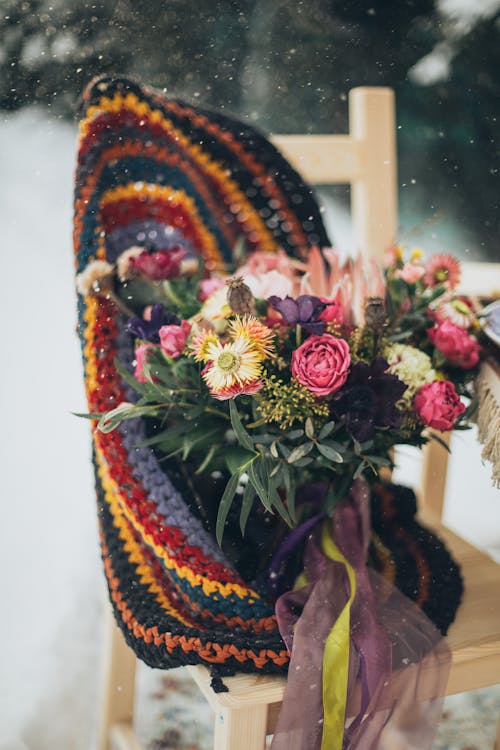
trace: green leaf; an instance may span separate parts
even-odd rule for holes
[[[314,425],[312,419],[308,416],[305,421],[305,433],[307,437],[311,440],[313,440],[314,436]]]
[[[367,466],[365,460],[361,461],[353,475],[353,479],[356,479],[360,477]]]
[[[287,504],[290,516],[294,523],[296,519],[295,498],[296,488],[295,484],[292,478],[292,473],[288,465],[283,464],[283,474],[286,494]]]
[[[335,421],[331,421],[324,424],[319,433],[318,438],[321,441],[327,437],[332,431],[335,425]]]
[[[224,460],[230,472],[233,473],[240,471],[246,471],[245,467],[251,460],[255,458],[257,454],[254,451],[250,452],[240,446],[236,445],[234,446],[224,447]]]
[[[215,454],[215,452],[221,448],[220,444],[213,443],[210,447],[205,457],[202,462],[196,470],[194,474],[198,475],[203,473],[209,465],[212,459]]]
[[[304,432],[302,429],[295,429],[285,433],[285,435],[288,439],[293,440],[297,439],[303,436]]]
[[[240,513],[240,528],[242,536],[244,536],[247,522],[252,508],[254,503],[255,497],[255,491],[253,486],[249,480],[245,487],[243,495],[241,508]]]
[[[269,450],[271,455],[275,458],[278,459],[279,455],[278,453],[276,441],[273,441],[273,442],[271,445]]]
[[[249,465],[247,472],[250,480],[263,505],[268,511],[272,512],[271,504],[266,489],[267,480],[264,485],[264,483],[260,477],[258,469],[261,462],[262,461],[256,460]]]
[[[307,455],[311,451],[314,446],[314,442],[310,441],[300,445],[293,449],[287,459],[288,463],[292,464],[295,463]]]
[[[185,422],[180,424],[171,426],[161,431],[149,438],[139,443],[139,447],[143,447],[153,445],[161,442],[168,438],[169,439],[180,436],[189,431],[194,427],[187,422]]]
[[[230,478],[226,486],[220,502],[218,512],[216,524],[216,538],[219,546],[221,546],[226,520],[234,498],[238,485],[240,477],[239,473],[234,473]]]
[[[317,443],[316,447],[321,454],[326,458],[331,461],[338,463],[343,463],[343,456],[333,447],[328,443]]]
[[[302,468],[307,466],[314,462],[314,459],[311,457],[305,457],[298,460],[293,463],[293,467],[296,468],[294,467]]]
[[[391,461],[387,457],[383,457],[371,454],[364,454],[364,458],[374,464],[378,466],[391,466]]]
[[[229,404],[230,414],[232,427],[241,445],[249,451],[253,451],[254,445],[250,436],[244,428],[239,415],[234,399],[230,399]]]

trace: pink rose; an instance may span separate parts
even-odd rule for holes
[[[137,381],[142,382],[148,382],[143,372],[144,363],[146,362],[147,351],[154,349],[151,345],[147,344],[142,344],[137,346],[135,350],[135,370],[134,375]]]
[[[187,252],[181,247],[172,247],[170,250],[162,249],[152,252],[145,250],[139,255],[130,257],[128,266],[132,273],[154,281],[164,280],[177,277],[180,273],[180,264]]]
[[[161,348],[168,357],[175,358],[180,356],[184,350],[188,336],[191,330],[191,325],[188,321],[183,320],[180,325],[165,325],[161,327],[159,331],[160,343]]]
[[[395,277],[401,279],[405,282],[409,284],[414,284],[421,279],[425,272],[425,268],[423,266],[415,264],[410,262],[405,264],[402,269],[397,269],[395,272]]]
[[[338,390],[346,381],[350,365],[350,358],[349,347],[346,341],[324,333],[322,336],[310,335],[299,348],[292,353],[291,371],[295,379],[309,390],[319,396],[324,396]]]
[[[428,335],[431,341],[434,345],[449,361],[453,365],[466,369],[470,369],[476,366],[479,360],[480,347],[476,339],[468,334],[464,329],[447,320],[445,320],[433,328],[428,330]]]
[[[421,387],[416,393],[413,402],[415,413],[422,423],[428,426],[441,431],[448,431],[452,429],[459,415],[465,411],[465,406],[462,404],[453,384],[448,381],[434,381]]]

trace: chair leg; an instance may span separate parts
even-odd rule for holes
[[[267,719],[267,704],[261,704],[238,709],[220,708],[215,715],[214,750],[265,750]]]
[[[500,750],[500,716],[499,714],[496,730],[496,735],[494,743],[494,750]]]
[[[113,725],[119,724],[123,726],[132,728],[135,696],[135,684],[136,656],[126,643],[113,618],[111,610],[106,614],[106,650],[104,668],[104,680],[98,743],[98,750],[111,750],[110,729]]]

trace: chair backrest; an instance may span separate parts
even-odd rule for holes
[[[397,165],[395,103],[392,89],[381,87],[357,87],[349,92],[349,135],[277,135],[271,139],[310,184],[350,183],[351,188],[351,213],[354,241],[352,251],[382,259],[383,251],[397,241]],[[500,276],[498,263],[464,263],[463,281],[459,291],[475,295],[488,295],[494,290],[500,291]]]
[[[397,241],[397,163],[395,106],[394,93],[390,88],[376,87],[357,87],[349,92],[349,135],[276,135],[272,141],[310,184],[350,183],[351,189],[351,213],[354,241],[353,251],[382,260],[384,251]],[[448,454],[433,440],[425,449],[420,494],[426,508],[440,517],[443,509]],[[463,263],[463,279],[459,290],[463,293],[481,296],[500,290],[499,263]],[[442,435],[446,441],[450,435]]]

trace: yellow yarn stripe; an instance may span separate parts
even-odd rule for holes
[[[141,102],[135,94],[129,93],[124,97],[115,92],[113,98],[103,96],[97,105],[88,108],[86,118],[81,121],[80,130],[80,137],[84,139],[91,129],[93,120],[105,111],[119,112],[123,107],[131,110],[139,117],[147,117],[152,122],[161,126],[165,133],[171,135],[176,142],[184,149],[189,152],[193,160],[200,166],[201,170],[213,176],[216,180],[224,185],[224,191],[227,196],[226,202],[230,205],[237,204],[246,215],[246,220],[252,231],[258,233],[260,249],[269,252],[276,252],[276,244],[273,236],[256,210],[248,200],[247,196],[239,188],[237,183],[230,178],[230,173],[217,162],[212,161],[206,152],[197,144],[193,144],[191,140],[178,129],[174,127],[173,122],[164,116],[160,110],[152,110],[146,102]]]
[[[125,503],[119,486],[109,474],[100,445],[100,435],[94,431],[94,441],[97,457],[101,463],[106,474],[106,478],[120,505],[120,509],[145,541],[162,561],[168,569],[175,570],[180,577],[188,580],[193,587],[201,587],[206,595],[219,594],[225,598],[234,594],[242,600],[249,597],[258,598],[258,594],[251,589],[236,583],[223,583],[195,573],[188,567],[177,564],[174,558],[169,555],[167,550],[156,543],[151,535],[145,533],[143,526],[139,523]],[[84,333],[86,343],[84,349],[86,364],[85,370],[88,390],[93,391],[98,387],[95,354],[92,344],[92,334],[95,327],[96,313],[98,302],[95,297],[90,297],[85,300],[89,303],[84,315],[87,326]]]
[[[125,522],[111,484],[103,467],[102,459],[97,456],[98,470],[105,496],[106,501],[110,507],[115,527],[119,530],[119,535],[124,543],[124,549],[128,554],[129,561],[134,564],[141,583],[147,586],[149,591],[153,594],[162,608],[181,623],[187,626],[193,625],[185,620],[171,604],[151,572],[141,549],[131,534]]]
[[[219,268],[222,262],[216,238],[206,227],[201,219],[193,199],[183,190],[177,190],[167,186],[145,183],[130,183],[126,185],[115,187],[103,193],[100,203],[101,209],[115,202],[132,198],[149,197],[167,202],[173,206],[180,205],[185,209],[197,231],[202,238],[203,246],[201,254],[209,260],[214,260]]]

